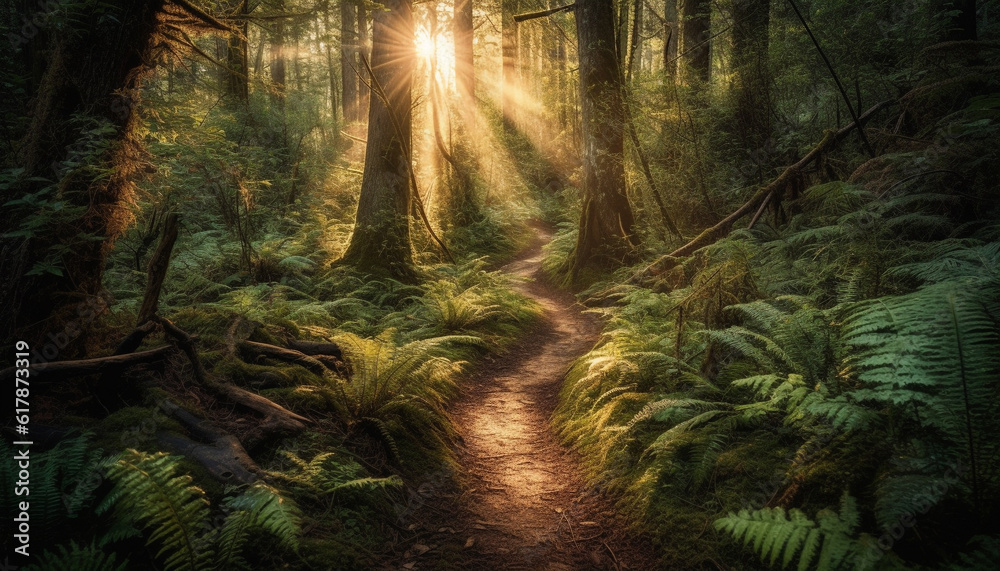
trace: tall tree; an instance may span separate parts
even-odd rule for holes
[[[284,52],[285,50],[285,23],[284,18],[279,17],[273,24],[270,41],[270,63],[271,81],[275,90],[278,95],[283,95],[286,82],[286,61]],[[275,7],[278,12],[282,14],[285,10],[285,0],[277,0]]]
[[[578,238],[570,263],[572,278],[585,266],[619,262],[628,256],[633,245],[633,214],[625,192],[623,156],[623,128],[625,121],[622,97],[622,77],[617,54],[613,0],[578,0],[575,7],[578,35],[579,69],[584,148],[584,199]]]
[[[680,36],[680,29],[678,17],[677,0],[664,0],[664,16],[663,20],[664,30],[664,51],[663,55],[664,63],[664,68],[667,78],[676,79],[678,48]]]
[[[626,67],[626,77],[627,81],[631,82],[634,67],[638,57],[641,69],[642,51],[642,30],[644,22],[643,19],[643,0],[635,0],[631,36]]]
[[[130,205],[134,198],[132,177],[142,166],[137,107],[141,82],[151,69],[158,47],[165,42],[185,43],[163,25],[190,27],[190,15],[183,6],[158,0],[106,0],[101,11],[79,13],[68,33],[50,34],[47,48],[31,55],[42,59],[32,63],[43,70],[31,101],[30,122],[13,158],[21,172],[18,180],[4,189],[0,203],[36,196],[51,208],[28,202],[25,209],[7,205],[2,223],[4,233],[0,240],[0,338],[9,339],[15,333],[33,345],[47,332],[59,337],[72,323],[78,336],[81,328],[80,300],[100,293],[106,256],[116,238],[130,224]],[[233,30],[195,8],[197,21],[229,34]],[[43,217],[44,225],[30,226],[31,216]],[[72,357],[72,349],[65,349],[61,356]]]
[[[709,81],[710,75],[710,0],[681,0],[681,19],[683,20],[680,53],[684,53],[686,79],[691,80]]]
[[[225,80],[225,92],[231,99],[232,103],[246,103],[249,97],[249,58],[248,21],[249,7],[248,0],[240,0],[234,8],[233,12],[237,22],[232,33],[228,34],[227,41]]]
[[[384,0],[386,10],[377,12],[373,20],[373,43],[370,78],[374,92],[370,105],[366,157],[354,230],[348,248],[338,263],[351,265],[362,270],[388,274],[400,279],[409,279],[414,275],[409,230],[409,216],[411,201],[410,173],[411,119],[411,92],[413,68],[415,64],[413,19],[411,0]]]
[[[463,106],[469,108],[474,105],[474,94],[475,88],[473,42],[474,38],[473,17],[473,7],[472,0],[454,0],[454,9],[453,32],[454,42],[456,85],[459,93],[463,100]]]
[[[370,61],[369,36],[369,17],[366,5],[364,1],[359,1],[357,8],[357,16],[358,36],[357,49],[359,56],[359,61],[362,57]],[[370,89],[366,83],[359,81],[358,107],[358,118],[361,119],[367,116],[369,106],[370,94]],[[360,71],[363,64],[361,64]]]
[[[746,148],[759,149],[765,144],[771,133],[771,99],[769,94],[770,80],[768,61],[770,0],[734,0],[732,37],[733,41],[732,63],[733,73],[733,95],[736,112],[737,132]]]
[[[358,57],[356,23],[356,7],[350,0],[340,0],[341,26],[341,75],[342,95],[341,99],[344,121],[349,122],[356,121],[360,118],[358,102],[359,88],[360,83],[357,75],[360,71]]]
[[[501,11],[502,25],[501,34],[502,68],[501,106],[505,125],[511,126],[515,124],[516,118],[516,109],[518,102],[518,92],[520,88],[518,63],[519,59],[518,48],[518,36],[517,23],[513,20],[520,7],[520,0],[501,0]]]

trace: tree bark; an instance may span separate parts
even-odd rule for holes
[[[667,77],[672,81],[676,80],[678,47],[680,35],[680,29],[678,17],[677,0],[664,0],[664,69]]]
[[[358,104],[359,83],[358,74],[360,70],[358,58],[356,26],[355,28],[356,12],[355,5],[347,0],[341,0],[340,6],[341,20],[341,79],[342,93],[341,100],[343,117],[345,122],[349,123],[360,119]]]
[[[413,269],[408,220],[411,201],[410,185],[411,105],[412,72],[415,63],[413,18],[411,0],[387,0],[384,4],[388,10],[379,12],[374,16],[371,74],[370,80],[377,96],[372,98],[369,115],[366,159],[354,231],[348,248],[338,263],[351,265],[360,270],[387,274],[399,279],[413,279]]]
[[[614,7],[612,0],[583,0],[577,2],[575,11],[577,23],[579,48],[579,69],[583,132],[584,200],[578,238],[570,263],[570,278],[574,279],[580,269],[588,265],[612,265],[629,257],[633,244],[633,214],[625,192],[623,156],[623,128],[625,121],[622,97],[622,76],[616,51]]]
[[[733,15],[733,49],[732,58],[733,78],[732,95],[735,103],[737,133],[746,149],[759,149],[764,147],[771,134],[771,115],[770,80],[768,59],[769,39],[769,18],[770,0],[734,0]]]
[[[27,133],[17,146],[16,166],[23,169],[20,180],[0,195],[0,204],[49,188],[46,200],[63,203],[60,216],[52,216],[43,229],[27,231],[22,236],[0,237],[0,339],[11,339],[15,334],[33,345],[46,333],[61,331],[69,323],[80,325],[79,301],[100,292],[105,258],[115,239],[131,222],[129,206],[133,193],[132,175],[141,167],[141,143],[137,137],[138,118],[135,112],[141,80],[150,69],[148,62],[163,0],[121,0],[105,2],[102,14],[82,13],[83,22],[75,23],[69,33],[52,34],[37,91],[33,94]],[[4,208],[3,232],[12,231],[35,210]],[[31,276],[35,262],[51,260],[57,269]],[[75,356],[73,348],[63,348],[62,358]],[[93,172],[107,173],[94,177]]]
[[[641,31],[643,27],[643,0],[635,0],[633,11],[633,18],[631,36],[626,69],[626,79],[629,84],[632,80],[636,57],[639,57],[641,67],[642,36]]]
[[[369,18],[366,6],[364,2],[359,2],[357,9],[358,43],[357,46],[359,58],[363,57],[367,60],[370,60],[369,38],[368,25]],[[359,81],[358,110],[358,119],[360,120],[367,116],[370,103],[370,89],[366,83]],[[359,71],[364,67],[362,66]]]
[[[248,22],[245,16],[249,14],[248,5],[248,0],[242,0],[237,9],[237,15],[244,17],[237,24],[234,32],[229,34],[227,41],[227,67],[225,75],[225,93],[231,98],[233,103],[246,104],[249,96]]]
[[[680,53],[684,54],[686,75],[687,81],[696,80],[704,82],[709,80],[711,63],[710,54],[710,0],[682,0],[682,12],[681,16],[683,21]]]

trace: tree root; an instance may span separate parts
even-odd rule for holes
[[[320,361],[299,351],[268,344],[251,341],[240,341],[237,346],[242,353],[254,356],[261,356],[288,362],[298,365],[321,377],[322,377],[328,372],[328,368]]]
[[[164,432],[158,433],[157,438],[159,443],[199,463],[216,479],[225,483],[249,484],[256,480],[261,471],[259,467],[250,457],[238,439],[232,435],[215,429],[209,422],[192,414],[169,399],[165,399],[158,405],[164,413],[178,421],[188,429],[192,436],[202,442],[197,442],[180,435]]]

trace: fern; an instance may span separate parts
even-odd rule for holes
[[[92,542],[89,546],[82,547],[71,540],[68,548],[64,545],[57,546],[55,551],[46,550],[39,556],[37,561],[25,567],[25,571],[125,571],[128,565],[128,560],[118,563],[116,553],[107,554]]]
[[[863,544],[852,536],[860,521],[855,498],[845,493],[841,498],[839,514],[830,510],[824,510],[818,513],[815,522],[798,509],[766,508],[752,511],[744,510],[716,520],[715,525],[716,529],[727,532],[757,553],[766,564],[773,566],[780,562],[781,568],[786,568],[797,559],[797,571],[805,571],[810,569],[827,570],[840,569],[852,567],[861,552]]]
[[[131,522],[149,530],[147,545],[158,546],[157,558],[164,557],[164,569],[201,569],[211,558],[213,553],[210,545],[198,539],[204,534],[209,516],[209,502],[201,489],[191,485],[192,479],[189,475],[174,476],[180,458],[162,453],[150,454],[129,450],[108,463],[108,476],[116,484],[108,499],[97,508],[99,514],[108,510],[114,504],[116,518]]]
[[[217,543],[218,547],[215,561],[219,568],[224,569],[245,565],[241,555],[251,530],[258,529],[265,531],[278,539],[279,544],[293,550],[298,550],[298,536],[301,525],[301,514],[296,504],[289,499],[282,497],[277,490],[265,484],[258,483],[253,485],[242,494],[226,498],[222,503],[224,510],[229,512],[218,534]]]
[[[848,394],[857,402],[872,402],[892,407],[896,415],[908,418],[917,425],[933,431],[953,445],[942,448],[951,456],[964,452],[960,457],[970,465],[973,494],[980,495],[983,475],[997,472],[997,444],[985,435],[995,433],[1000,412],[995,396],[1000,389],[1000,328],[997,324],[1000,316],[1000,283],[990,280],[964,279],[928,286],[911,294],[886,298],[856,307],[845,325],[845,343],[855,351],[849,362],[857,376],[867,387]]]
[[[44,529],[56,530],[78,516],[91,503],[93,495],[93,477],[98,474],[101,451],[90,447],[90,435],[86,433],[78,436],[65,438],[54,447],[44,452],[32,452],[31,457],[31,520]],[[13,490],[17,478],[17,462],[5,462],[0,467],[0,483],[6,490]],[[20,498],[9,493],[3,495],[0,504],[7,513],[17,513],[15,508]],[[0,453],[9,459],[17,453],[3,439],[0,443]]]

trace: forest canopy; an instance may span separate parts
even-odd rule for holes
[[[13,396],[4,414],[0,467],[4,563],[28,569],[474,569],[478,568],[683,569],[992,569],[1000,565],[1000,29],[995,0],[0,0],[0,138],[0,331],[3,381]]]

